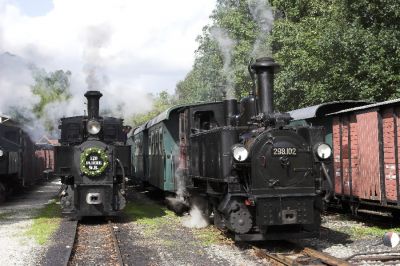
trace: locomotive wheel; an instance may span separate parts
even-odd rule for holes
[[[239,209],[236,211],[231,212],[229,216],[230,229],[237,233],[242,234],[248,233],[251,229],[253,225],[251,215],[247,207],[241,204]]]

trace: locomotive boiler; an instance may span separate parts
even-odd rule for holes
[[[102,94],[98,91],[87,91],[85,95],[87,99],[87,115],[81,116],[62,118],[60,125],[61,132],[60,145],[55,148],[55,174],[61,178],[62,185],[61,198],[62,213],[71,217],[78,219],[84,216],[110,216],[115,215],[125,207],[125,174],[130,172],[130,146],[125,145],[126,137],[122,119],[111,117],[100,117],[99,112],[99,101]]]

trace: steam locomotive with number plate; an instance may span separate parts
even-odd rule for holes
[[[173,107],[134,130],[128,141],[132,146],[132,157],[134,168],[134,178],[144,181],[165,191],[181,194],[183,185],[185,193],[184,198],[197,204],[205,215],[213,217],[215,225],[219,228],[233,232],[236,240],[288,239],[315,236],[319,234],[320,217],[322,206],[321,185],[323,180],[327,175],[325,163],[332,155],[331,147],[324,142],[324,131],[322,127],[304,126],[295,126],[288,124],[291,119],[290,114],[273,111],[273,78],[278,65],[272,58],[260,58],[248,67],[254,82],[253,91],[239,102],[234,98],[218,102],[193,104]],[[174,203],[171,208],[181,209],[179,205]]]
[[[122,119],[111,117],[100,117],[99,112],[99,100],[102,95],[99,91],[89,91],[85,94],[88,104],[88,115],[62,118],[59,127],[61,131],[60,146],[55,147],[55,174],[61,178],[62,185],[61,198],[61,205],[63,214],[79,219],[84,216],[110,216],[115,215],[125,207],[125,188],[126,174],[130,172],[130,146],[125,145],[126,134]]]

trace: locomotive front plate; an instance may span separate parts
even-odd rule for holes
[[[293,147],[274,147],[272,150],[272,155],[275,156],[297,156],[297,148]]]

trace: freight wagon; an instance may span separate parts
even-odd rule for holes
[[[23,130],[19,124],[9,118],[4,116],[0,116],[0,202],[4,201],[6,197],[11,194],[14,190],[32,185],[43,179],[43,172],[46,170],[50,173],[53,167],[51,161],[52,156],[53,153],[51,145],[46,148],[36,146],[27,133]]]
[[[333,121],[333,166],[335,185],[335,193],[355,214],[361,206],[373,207],[378,210],[389,208],[394,215],[398,216],[400,211],[399,164],[399,129],[400,99],[397,99],[340,111],[330,115]]]
[[[399,163],[399,127],[400,99],[371,104],[364,101],[350,101],[326,103],[289,112],[294,119],[293,123],[323,125],[326,131],[325,136],[326,142],[331,144],[333,148],[333,156],[329,171],[332,181],[334,201],[341,203],[344,208],[356,213],[361,209],[392,212],[394,216],[398,217],[400,212]],[[325,183],[325,189],[329,191],[329,185]]]

